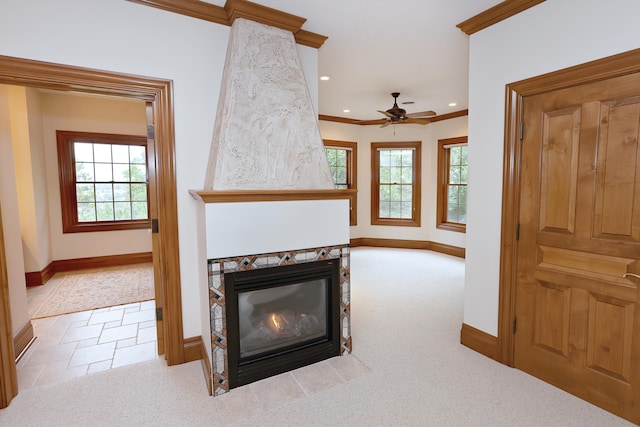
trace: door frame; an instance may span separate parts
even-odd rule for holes
[[[185,362],[181,294],[178,230],[173,101],[173,82],[169,80],[37,61],[0,55],[0,84],[16,85],[63,91],[71,91],[139,99],[150,103],[153,121],[156,147],[154,159],[156,167],[156,185],[155,199],[158,223],[158,243],[153,254],[154,271],[159,271],[161,294],[158,306],[162,307],[165,358],[169,366]],[[0,321],[0,336],[11,338],[7,344],[0,347],[0,408],[6,407],[18,391],[16,381],[5,374],[15,370],[15,363],[12,353],[12,340],[13,334],[10,323]],[[8,280],[0,274],[0,319],[10,319],[10,304],[8,298]],[[4,240],[0,240],[0,246],[4,247]],[[5,263],[0,259],[0,268]]]
[[[515,314],[518,255],[517,248],[517,233],[519,214],[521,162],[521,124],[523,120],[523,99],[527,97],[561,89],[640,72],[640,49],[626,52],[506,85],[505,134],[503,165],[503,183],[499,298],[497,350],[497,361],[509,366],[514,366],[514,357],[515,341],[513,335]]]

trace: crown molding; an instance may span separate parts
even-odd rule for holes
[[[315,48],[319,48],[329,37],[325,36],[300,29],[294,33],[294,36],[296,43],[310,47]]]
[[[506,0],[493,7],[457,25],[465,34],[470,35],[519,13],[545,1],[546,0]]]
[[[295,33],[300,29],[306,20],[306,18],[303,18],[276,10],[268,7],[244,0],[227,0],[224,9],[229,19],[229,25],[233,24],[235,19],[242,18],[258,22]]]
[[[358,125],[381,125],[386,123],[388,121],[386,119],[364,120],[360,120],[354,119],[335,116],[324,115],[320,114],[318,117],[318,120],[342,123]],[[466,110],[462,110],[450,113],[440,115],[428,118],[433,122],[431,123],[465,116],[469,115],[468,114],[468,109],[464,109]]]
[[[223,7],[197,0],[126,0],[131,2],[161,9],[167,11],[223,25],[230,26],[238,18],[244,18],[292,32],[297,43],[314,48],[320,48],[328,37],[300,29],[306,20],[306,19],[245,0],[228,0]]]

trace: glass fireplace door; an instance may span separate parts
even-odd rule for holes
[[[339,258],[291,265],[264,268],[223,274],[226,297],[226,322],[227,332],[229,383],[231,388],[314,363],[340,354],[340,297]]]
[[[240,359],[310,341],[319,338],[327,338],[327,279],[319,279],[300,283],[238,293],[239,330],[240,348]]]

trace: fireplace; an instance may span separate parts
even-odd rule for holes
[[[350,314],[350,250],[348,245],[339,245],[209,260],[209,317],[211,336],[211,363],[210,378],[212,395],[219,395],[233,388],[346,353],[351,353]]]
[[[233,388],[329,358],[340,354],[339,326],[339,260],[334,259],[308,263],[229,273],[224,278],[226,291],[229,386]]]
[[[196,217],[204,239],[198,241],[198,249],[207,261],[207,286],[201,286],[200,326],[203,332],[204,368],[210,393],[216,396],[228,392],[230,388],[336,355],[351,352],[349,273],[349,198],[356,190],[335,190],[331,173],[317,123],[317,117],[294,36],[288,23],[290,15],[276,27],[255,22],[240,11],[234,11],[211,146],[203,190],[190,193],[205,206]],[[314,61],[306,61],[311,78],[318,72]]]

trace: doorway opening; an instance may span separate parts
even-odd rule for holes
[[[147,133],[146,102],[137,99],[29,88],[22,86],[5,86],[8,95],[13,141],[18,199],[25,274],[27,281],[27,304],[33,337],[31,342],[16,341],[18,383],[20,390],[57,383],[64,380],[158,357],[150,226],[148,180],[150,165],[147,156]],[[15,120],[21,113],[27,120]]]
[[[162,313],[157,323],[158,331],[158,349],[163,352],[169,365],[184,363],[184,339],[182,333],[181,293],[180,288],[177,222],[176,184],[175,179],[173,107],[172,102],[172,82],[168,80],[88,69],[9,57],[0,56],[0,83],[38,88],[98,94],[140,99],[147,103],[146,113],[149,126],[150,157],[156,163],[156,172],[150,178],[151,200],[150,209],[151,217],[158,220],[158,233],[154,233],[152,246],[156,301],[156,310]],[[17,392],[13,343],[4,338],[0,345],[0,383],[1,395],[0,407],[6,407]],[[10,320],[2,323],[2,336],[13,337],[10,313],[10,302],[7,298],[9,285],[6,273],[6,262],[3,249],[0,267],[5,273],[0,276],[0,318]],[[16,224],[2,224],[4,229]],[[4,237],[0,244],[4,246]]]

